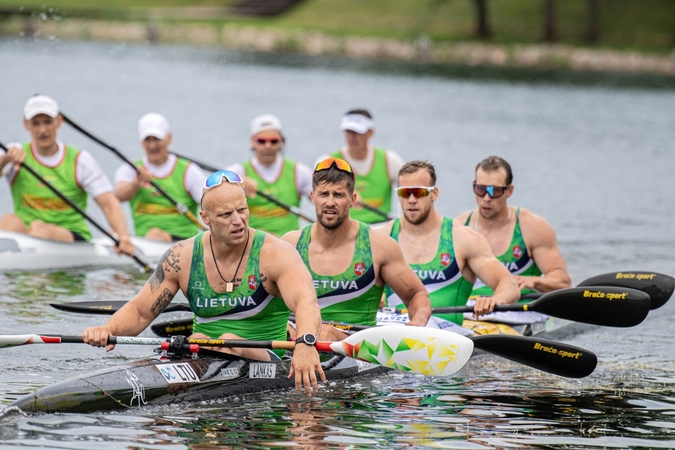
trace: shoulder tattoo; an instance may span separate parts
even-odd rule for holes
[[[163,282],[165,278],[165,272],[168,273],[172,271],[176,273],[180,272],[181,269],[180,264],[180,257],[179,253],[175,251],[177,248],[182,246],[183,242],[182,241],[172,246],[164,253],[156,267],[154,272],[148,282],[150,286],[151,292],[154,292]]]

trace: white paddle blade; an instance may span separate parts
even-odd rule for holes
[[[18,346],[32,344],[60,343],[61,339],[58,337],[42,336],[35,334],[27,334],[25,335],[6,335],[0,336],[0,348]]]
[[[452,375],[465,366],[472,354],[474,345],[472,340],[460,335],[441,330],[422,327],[376,327],[358,332],[341,341],[337,341],[331,344],[332,351],[357,359],[404,371],[414,372],[425,375],[442,376]]]

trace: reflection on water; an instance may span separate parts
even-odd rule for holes
[[[675,390],[670,386],[657,392],[644,393],[623,391],[571,389],[563,384],[560,389],[552,389],[556,383],[550,376],[532,377],[530,372],[506,368],[491,376],[481,375],[463,380],[457,376],[441,382],[417,376],[387,376],[357,384],[338,382],[324,389],[320,397],[308,401],[293,392],[280,392],[271,399],[265,395],[253,395],[185,407],[181,405],[145,409],[138,414],[68,415],[57,414],[30,416],[11,412],[1,419],[0,440],[4,445],[29,446],[46,437],[56,448],[67,441],[67,448],[86,448],[80,445],[103,439],[102,448],[140,447],[147,448],[228,448],[245,444],[251,448],[278,447],[313,448],[399,448],[410,447],[463,449],[553,447],[578,448],[638,446],[656,448],[672,448],[675,429]],[[548,384],[547,389],[538,387],[540,383]]]

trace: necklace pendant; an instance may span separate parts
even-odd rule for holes
[[[233,292],[234,288],[234,284],[231,282],[227,282],[226,285],[226,292],[229,293]]]

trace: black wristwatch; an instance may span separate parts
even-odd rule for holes
[[[306,334],[299,336],[295,339],[296,344],[301,343],[312,346],[315,346],[317,341],[317,337],[313,334],[309,333],[306,333]]]

